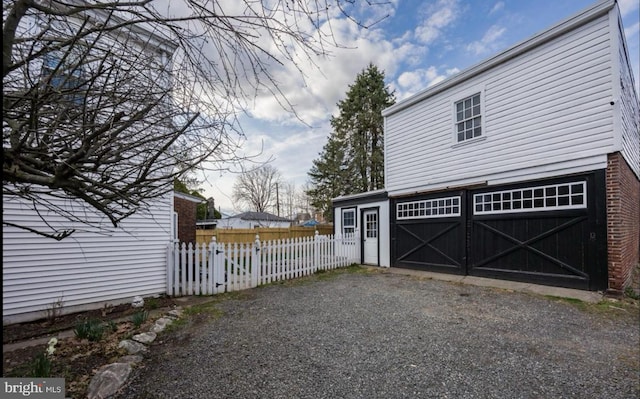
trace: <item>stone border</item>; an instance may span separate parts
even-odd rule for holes
[[[87,395],[87,399],[103,399],[111,396],[117,393],[120,388],[124,385],[131,373],[133,364],[140,363],[143,359],[143,354],[148,352],[148,346],[157,338],[157,334],[163,332],[167,326],[183,316],[183,311],[182,307],[177,307],[167,312],[164,316],[157,319],[149,329],[149,331],[134,335],[130,340],[124,340],[120,342],[119,348],[125,348],[129,355],[121,357],[115,362],[100,367],[89,383]]]

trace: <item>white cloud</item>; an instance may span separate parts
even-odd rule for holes
[[[504,3],[503,1],[499,1],[493,6],[489,13],[489,15],[491,15],[503,9],[505,4]]]
[[[447,69],[443,72],[438,71],[438,67],[431,66],[425,69],[418,69],[411,71],[402,73],[398,78],[394,87],[397,92],[397,96],[398,100],[402,100],[442,81],[448,77],[459,72],[460,71],[456,68]]]
[[[455,68],[447,69],[446,70],[446,75],[449,76],[456,74],[460,72],[460,69],[453,67]]]
[[[499,46],[499,40],[503,35],[506,31],[506,28],[495,25],[492,25],[485,33],[481,40],[473,42],[467,45],[466,49],[476,55],[480,55],[495,51]]]
[[[437,3],[426,8],[425,12],[428,16],[426,20],[419,26],[415,30],[415,36],[417,40],[423,44],[428,45],[432,43],[441,36],[443,29],[447,27],[457,19],[459,12],[457,0],[438,0]]]
[[[636,39],[637,41],[638,34],[640,31],[640,22],[638,22],[624,29],[624,33],[627,41],[631,41],[632,39]]]
[[[639,0],[618,0],[618,4],[620,8],[621,16],[625,17],[632,12],[636,10],[640,7],[640,2],[637,1]]]
[[[395,49],[393,43],[385,39],[381,32],[375,29],[363,29],[344,19],[328,21],[323,27],[325,34],[330,30],[341,47],[332,49],[328,56],[314,56],[310,59],[304,58],[304,54],[300,53],[295,65],[291,63],[269,70],[278,84],[278,88],[292,105],[302,120],[312,125],[325,119],[334,112],[336,103],[344,96],[349,85],[353,83],[357,75],[371,62],[388,73],[393,73],[397,67],[399,55],[403,57],[411,52],[418,53],[410,46],[405,46]],[[251,115],[262,120],[290,123],[295,122],[295,117],[281,106],[271,93],[265,90],[258,94],[251,108]],[[302,70],[303,74],[296,69],[296,65]]]
[[[321,127],[313,129],[302,127],[281,127],[276,131],[262,131],[264,125],[257,126],[254,121],[244,121],[245,125],[255,129],[247,133],[247,139],[242,148],[244,154],[254,154],[261,153],[261,155],[250,162],[245,162],[245,167],[255,166],[267,161],[281,172],[286,182],[294,184],[300,189],[308,179],[307,173],[311,168],[313,159],[317,158],[327,138],[327,134],[330,130],[326,121]],[[244,210],[237,207],[232,198],[233,187],[239,175],[240,165],[237,165],[232,171],[208,172],[204,177],[204,182],[200,185],[204,190],[204,197],[213,197],[216,202],[216,207],[221,207],[223,211],[234,214]]]
[[[427,69],[419,69],[409,72],[405,72],[401,74],[398,78],[398,83],[402,88],[407,89],[415,88],[416,87],[423,88],[427,85],[432,81],[438,77],[438,73],[436,67],[432,66]]]

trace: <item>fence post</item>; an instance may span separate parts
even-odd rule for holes
[[[217,256],[218,248],[217,250],[218,245],[215,237],[212,237],[208,245],[209,251],[208,250],[209,258],[209,272],[211,276],[210,282],[212,294],[216,294],[219,292],[218,287],[219,280],[217,267],[220,267]]]
[[[172,295],[173,285],[172,281],[173,273],[173,241],[171,240],[167,247],[167,251],[166,256],[167,256],[166,267],[167,278],[166,279],[166,291],[165,289],[166,294],[170,296]]]
[[[258,285],[259,278],[261,266],[260,263],[260,239],[258,234],[256,234],[252,252],[251,271],[251,287],[257,287]]]
[[[201,283],[202,283],[201,279],[202,275],[201,273],[200,250],[197,244],[194,243],[193,259],[194,281],[194,290],[193,295],[201,295]]]
[[[352,264],[353,263],[360,263],[360,259],[362,252],[361,247],[360,230],[356,228],[355,230],[354,228],[354,238],[353,236],[354,244],[354,253],[353,253],[351,258],[346,266],[348,266]]]
[[[311,273],[313,274],[317,272],[317,271],[320,267],[320,244],[319,231],[315,230],[313,247],[314,255],[312,268]]]

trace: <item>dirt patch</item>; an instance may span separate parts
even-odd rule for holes
[[[3,326],[3,344],[11,343],[49,336],[64,330],[71,330],[79,323],[85,320],[96,319],[106,322],[128,317],[139,311],[128,304],[113,306],[109,306],[99,309],[59,316],[52,320],[43,319],[31,322],[16,324],[7,326]],[[174,298],[164,297],[154,298],[146,298],[144,309],[149,310],[161,308],[171,307],[176,304]]]
[[[7,326],[3,326],[3,344],[54,336],[61,331],[72,330],[87,320],[94,320],[102,329],[102,334],[98,340],[81,339],[74,336],[58,340],[53,354],[46,357],[49,368],[46,373],[48,377],[66,378],[66,396],[72,398],[86,398],[88,384],[98,368],[114,361],[121,356],[126,355],[126,351],[118,347],[121,340],[129,338],[133,335],[148,330],[154,321],[154,317],[148,317],[137,326],[133,322],[135,314],[144,311],[171,309],[177,304],[173,298],[161,297],[159,298],[146,298],[144,309],[135,309],[128,304],[61,316],[52,321],[44,320]],[[3,377],[28,377],[43,369],[36,366],[38,357],[43,357],[47,347],[45,343],[3,352]]]

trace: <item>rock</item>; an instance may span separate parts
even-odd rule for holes
[[[103,399],[111,396],[117,392],[124,383],[133,369],[129,363],[113,363],[101,367],[94,376],[91,381],[88,388],[88,399]]]
[[[177,308],[167,312],[167,314],[166,315],[171,318],[176,319],[182,317],[183,311],[181,308]]]
[[[124,363],[133,364],[141,362],[143,359],[143,357],[139,355],[127,355],[120,357],[117,361],[117,363]]]
[[[156,320],[154,324],[150,329],[151,332],[158,333],[164,331],[167,325],[171,324],[173,321],[172,319],[163,317]]]
[[[125,348],[130,355],[134,355],[139,353],[141,352],[145,352],[149,349],[143,344],[135,341],[129,340],[124,340],[122,341],[121,341],[118,347],[121,348]]]
[[[132,337],[132,340],[144,344],[148,344],[152,342],[156,339],[157,335],[155,332],[144,332],[146,333],[137,334]]]
[[[132,301],[132,307],[136,308],[140,308],[144,306],[144,299],[140,296],[135,296]]]

